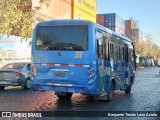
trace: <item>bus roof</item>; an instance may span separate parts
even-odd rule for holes
[[[40,22],[36,25],[36,27],[41,26],[52,26],[54,22],[54,26],[55,24],[60,25],[78,25],[76,24],[81,25],[93,25],[95,27],[100,28],[105,31],[106,31],[111,34],[119,37],[127,41],[132,43],[132,41],[128,38],[119,33],[113,31],[109,29],[98,24],[94,23],[90,21],[85,20],[71,19],[63,19],[59,20],[52,20]]]
[[[95,23],[95,25],[105,31],[106,31],[111,34],[119,37],[127,41],[132,43],[132,41],[127,37],[121,34],[111,30],[107,28]]]

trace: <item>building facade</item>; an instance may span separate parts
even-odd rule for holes
[[[137,28],[136,23],[132,20],[125,20],[125,36],[126,36],[131,39],[133,39],[138,41],[142,41],[144,38],[143,32],[139,29]]]
[[[110,29],[123,35],[125,34],[125,20],[115,13],[109,13],[105,14],[97,14],[97,23],[100,24],[105,27]],[[104,21],[104,24],[101,23]],[[105,18],[102,17],[103,15],[104,17]]]
[[[36,17],[38,17],[42,19],[42,21],[48,20],[61,19],[82,19],[91,21],[96,22],[96,0],[53,0],[49,1],[48,5],[43,5],[38,2],[41,0],[32,0],[32,9],[34,9],[38,7],[41,9],[37,10],[36,11]]]
[[[135,28],[136,30],[136,25],[134,21],[130,20],[125,20],[125,36],[129,37],[131,39],[133,37],[133,33],[135,36],[136,32]],[[136,35],[136,36],[137,36],[138,35]]]

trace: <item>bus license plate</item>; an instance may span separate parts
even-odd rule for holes
[[[54,74],[55,76],[64,77],[65,76],[65,72],[61,71],[55,71]]]

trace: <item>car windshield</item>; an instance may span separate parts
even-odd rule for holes
[[[2,68],[5,69],[20,69],[25,65],[23,64],[19,64],[13,63],[15,64],[8,64],[3,66]]]
[[[87,26],[40,26],[42,27],[38,27],[36,38],[36,49],[39,50],[47,51],[48,50],[57,50],[74,51],[86,51],[88,48],[88,30]]]

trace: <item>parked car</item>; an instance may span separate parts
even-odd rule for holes
[[[19,63],[10,63],[3,66],[0,70],[0,90],[4,90],[5,87],[10,86],[22,86],[23,88],[23,89],[27,90],[25,89],[30,89],[31,85],[30,80],[30,63],[26,62],[21,63],[23,62]]]

